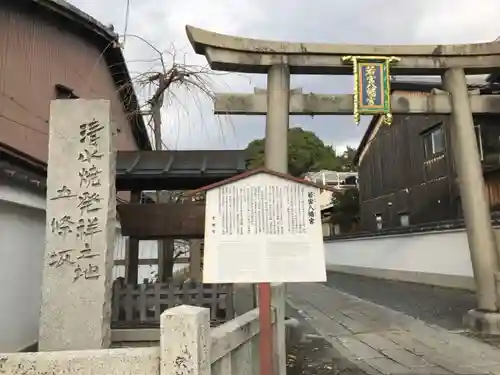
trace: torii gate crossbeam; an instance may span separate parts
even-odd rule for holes
[[[256,73],[267,74],[270,67],[275,65],[286,64],[289,68],[291,74],[352,75],[352,67],[344,63],[342,58],[347,55],[371,56],[375,55],[398,56],[402,60],[390,70],[392,75],[441,75],[449,68],[462,68],[466,74],[486,74],[500,70],[500,42],[448,45],[358,45],[290,42],[262,40],[238,37],[216,33],[190,26],[186,26],[187,35],[194,49],[197,54],[205,55],[212,69],[217,70],[244,73]]]
[[[304,94],[290,93],[289,115],[353,115],[353,95]],[[391,95],[391,113],[396,114],[405,114],[420,115],[437,114],[448,115],[452,113],[452,106],[449,94],[432,94],[424,96],[418,96],[406,93],[397,92]],[[215,95],[214,113],[221,115],[267,115],[267,96],[265,92],[255,94],[221,93]],[[485,95],[471,94],[469,97],[472,114],[493,113],[500,114],[500,95]]]

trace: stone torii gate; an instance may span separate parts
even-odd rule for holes
[[[465,320],[470,327],[494,334],[500,334],[500,300],[495,281],[499,271],[499,252],[496,245],[490,218],[490,213],[475,135],[472,115],[478,113],[500,113],[500,96],[488,96],[470,95],[467,88],[466,74],[487,74],[500,70],[500,42],[454,45],[405,45],[401,46],[294,43],[251,39],[215,33],[186,25],[187,35],[196,53],[206,57],[212,69],[233,72],[267,74],[267,91],[253,94],[220,94],[216,95],[215,114],[266,115],[266,152],[269,163],[266,167],[286,173],[287,157],[287,133],[289,125],[289,115],[335,115],[358,114],[355,104],[356,95],[335,95],[305,94],[290,91],[290,74],[338,75],[353,75],[353,65],[345,62],[347,57],[391,59],[394,55],[399,61],[390,67],[391,75],[437,75],[442,77],[443,86],[447,92],[423,97],[397,93],[390,95],[391,113],[420,115],[435,114],[450,114],[452,118],[450,133],[452,138],[454,159],[456,164],[473,270],[476,283],[477,309],[469,311]]]

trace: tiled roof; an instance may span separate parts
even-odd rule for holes
[[[192,190],[240,174],[246,170],[246,155],[244,150],[188,150],[184,151],[119,151],[117,159],[117,190]]]

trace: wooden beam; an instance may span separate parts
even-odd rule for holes
[[[201,252],[202,240],[191,240],[190,243],[189,256],[190,254],[190,276],[192,280],[200,282],[202,281],[202,276],[201,267],[202,257]]]
[[[353,115],[353,95],[298,94],[293,92],[290,96],[290,115]],[[411,93],[396,92],[391,97],[392,114],[401,114],[425,115],[434,114],[451,114],[451,109],[450,99],[448,94],[415,95]],[[245,115],[267,115],[267,96],[265,92],[260,92],[255,94],[230,94],[226,93],[216,94],[214,114]],[[486,113],[500,113],[500,95],[484,95],[470,94],[471,110],[475,114]]]
[[[160,204],[120,204],[117,208],[119,214],[122,231],[122,235],[136,238],[142,240],[146,240],[163,238],[188,239],[203,238],[205,227],[205,205],[193,203],[162,203]]]

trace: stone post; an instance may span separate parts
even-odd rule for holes
[[[465,222],[476,286],[478,309],[484,311],[493,312],[498,310],[496,304],[495,275],[498,269],[498,262],[488,200],[486,193],[485,186],[474,127],[465,74],[462,68],[450,68],[443,74],[443,83],[450,96],[452,108],[450,131],[452,139],[453,154],[457,172]]]
[[[106,100],[79,100],[56,100],[51,102],[47,190],[46,231],[46,246],[43,268],[42,299],[39,329],[39,351],[98,349],[110,347],[111,277],[116,229],[115,151],[113,147],[113,134],[110,118],[110,102]]]
[[[290,72],[287,65],[277,65],[270,68],[268,72],[267,87],[267,107],[265,149],[265,164],[266,168],[283,173],[288,173],[288,141],[290,94]],[[273,284],[272,288],[274,289],[271,296],[271,303],[276,312],[276,327],[274,331],[274,336],[275,370],[275,375],[286,375],[286,360],[285,327],[284,323],[285,317],[285,297],[286,293],[284,284]]]
[[[160,375],[211,375],[211,370],[210,345],[211,345],[210,330],[210,310],[205,308],[183,305],[169,309],[162,313],[160,320]]]

